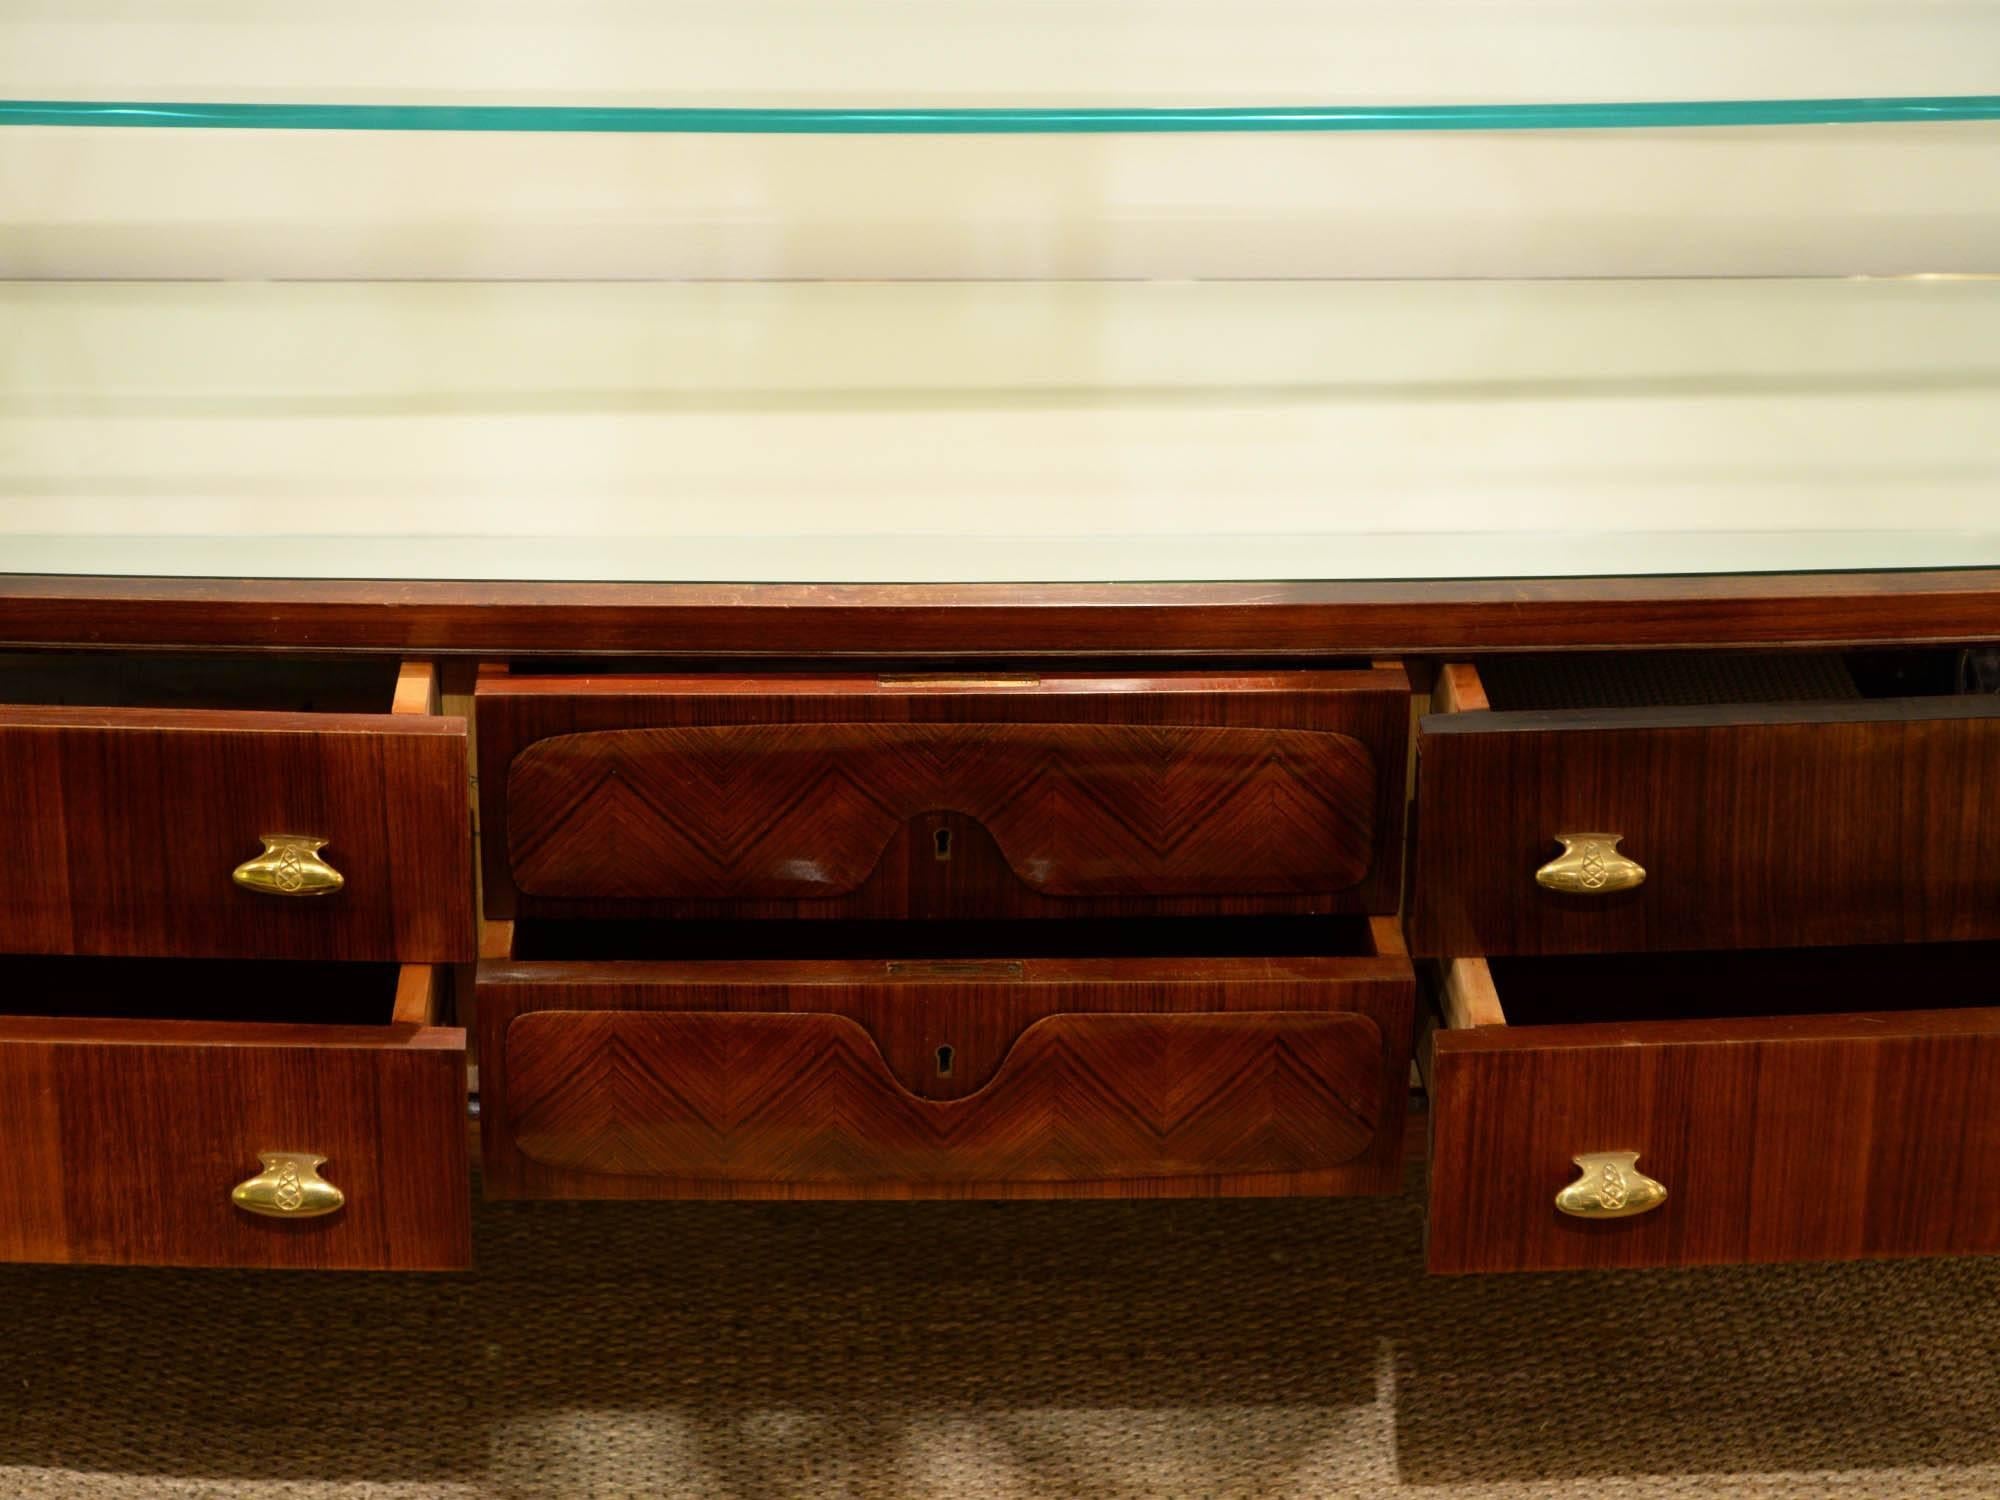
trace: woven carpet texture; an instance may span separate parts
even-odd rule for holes
[[[1658,1273],[1431,1279],[1421,1273],[1421,1183],[1397,1200],[1063,1204],[492,1204],[476,1212],[476,1273],[452,1277],[329,1276],[0,1267],[0,1497],[611,1497],[1295,1497],[2000,1496],[2000,1261],[1969,1260]]]

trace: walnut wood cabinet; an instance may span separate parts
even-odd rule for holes
[[[294,586],[280,626],[258,608],[280,585],[0,580],[0,1141],[0,1259],[322,1268],[445,1269],[469,1260],[469,1142],[492,1196],[552,1198],[989,1198],[1391,1193],[1410,1149],[1429,1152],[1431,1269],[1472,1272],[2000,1251],[2000,1200],[1987,1184],[2000,1130],[2000,707],[1961,658],[2000,635],[2000,578],[1886,575],[1798,587],[1796,581],[1408,587],[1397,597],[1306,586],[1254,596],[1133,586],[1098,602],[1082,591],[744,590]]]

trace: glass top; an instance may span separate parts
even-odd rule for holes
[[[1850,275],[2000,270],[2000,5],[1971,0],[746,0],[364,0],[318,8],[248,0],[7,0],[0,4],[0,278],[430,279],[1163,279]]]
[[[1191,134],[1195,133],[1552,130],[1935,123],[2000,120],[2000,94],[1933,97],[1570,102],[1517,104],[1248,106],[1232,107],[655,107],[0,99],[0,126],[643,134]]]
[[[1919,279],[1109,283],[0,283],[0,571],[131,575],[829,582],[1461,578],[2000,566],[2000,278]]]
[[[0,123],[430,130],[856,132],[979,132],[1490,129],[1966,121],[2000,119],[2000,7],[1953,0],[1620,0],[1067,0],[448,0],[352,0],[338,7],[274,7],[265,0],[9,0],[0,28]]]

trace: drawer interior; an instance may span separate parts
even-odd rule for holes
[[[0,703],[16,705],[324,713],[389,713],[395,705],[401,668],[395,658],[306,658],[178,654],[0,653]]]
[[[1043,959],[1206,959],[1377,956],[1391,927],[1360,917],[1280,917],[1193,919],[1117,919],[901,922],[865,920],[800,922],[734,921],[703,922],[531,919],[513,924],[510,955],[518,961],[650,962],[835,961],[930,962]]]
[[[1487,707],[1499,712],[1675,707],[1737,704],[1816,703],[1951,695],[1991,690],[1982,671],[1982,653],[1946,648],[1919,650],[1769,653],[1667,652],[1532,654],[1486,658],[1475,668],[1457,668],[1461,683],[1476,683],[1480,702],[1459,702],[1458,707]]]
[[[1447,1023],[1455,1029],[1497,1026],[1528,1028],[1628,1022],[1694,1022],[1749,1018],[1913,1012],[2000,1006],[2000,943],[1978,943],[1625,955],[1586,955],[1458,960],[1446,972],[1444,1003]]]
[[[33,1017],[385,1026],[396,1020],[431,1020],[428,998],[420,1006],[407,991],[418,975],[428,987],[429,969],[374,963],[0,956],[0,1015]]]
[[[1246,675],[1289,675],[1304,671],[1359,671],[1375,664],[1365,656],[1283,657],[1202,656],[1199,667],[1186,667],[1183,659],[1128,656],[885,658],[870,655],[848,667],[832,654],[808,659],[758,658],[752,681],[759,683],[826,680],[847,672],[862,672],[870,683],[935,687],[964,683],[971,687],[1037,685],[1040,679],[1143,678],[1149,680],[1200,680]],[[520,678],[615,680],[620,677],[708,677],[720,680],[746,679],[742,663],[728,658],[624,657],[560,658],[517,659],[485,670]]]

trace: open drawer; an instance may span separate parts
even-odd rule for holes
[[[392,662],[72,654],[0,656],[0,953],[443,963],[473,958],[466,721],[440,715],[432,667]]]
[[[1642,1266],[2000,1252],[2000,943],[1661,956],[1463,959],[1445,971],[1442,1023],[1425,1048],[1431,1115],[1428,1264],[1440,1273]]]
[[[436,1025],[437,972],[426,966],[164,960],[12,958],[0,961],[0,1260],[330,1269],[446,1269],[468,1265],[470,1254],[464,1032]]]
[[[1398,909],[1410,688],[1400,664],[1311,670],[1080,670],[857,674],[607,673],[483,668],[476,693],[486,907],[488,916],[955,918],[1271,913],[1383,913]]]
[[[1394,1191],[1399,1184],[1414,988],[1392,921],[1309,917],[1210,923],[777,924],[637,927],[602,923],[518,924],[510,956],[481,963],[478,987],[485,1190],[498,1197],[1005,1197],[1351,1193]]]
[[[1987,940],[2000,935],[2000,696],[1956,691],[1959,652],[1834,656],[1657,655],[1507,659],[1443,668],[1433,712],[1419,727],[1419,821],[1410,945],[1425,957]]]

